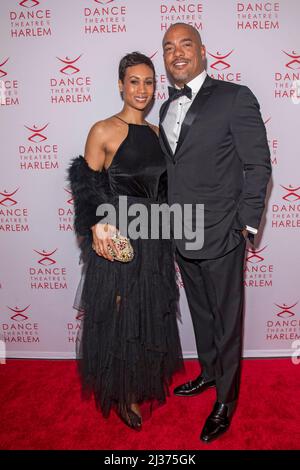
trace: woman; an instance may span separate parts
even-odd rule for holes
[[[126,425],[140,431],[142,422],[139,404],[148,401],[164,402],[172,375],[182,366],[181,351],[176,317],[178,300],[172,241],[164,239],[141,239],[131,240],[134,251],[134,259],[126,264],[115,260],[109,247],[116,253],[111,238],[116,229],[113,225],[100,224],[101,220],[95,215],[98,204],[110,202],[118,209],[118,195],[127,196],[127,207],[138,202],[150,209],[152,204],[163,199],[166,187],[166,171],[164,158],[159,145],[157,128],[145,121],[145,113],[152,103],[155,87],[155,71],[152,61],[142,54],[135,52],[125,56],[119,64],[119,87],[124,103],[123,109],[119,113],[93,125],[87,139],[84,158],[80,156],[74,159],[69,169],[69,177],[75,205],[75,231],[83,237],[82,249],[85,266],[82,284],[76,299],[77,306],[85,312],[81,342],[81,369],[84,388],[94,393],[96,403],[106,418],[113,406]]]

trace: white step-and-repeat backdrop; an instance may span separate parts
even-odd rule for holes
[[[29,358],[75,358],[75,341],[83,320],[71,306],[80,276],[79,253],[72,227],[73,219],[72,198],[66,183],[66,169],[71,158],[83,152],[87,133],[93,123],[118,111],[122,106],[117,86],[117,71],[119,60],[125,53],[138,50],[152,57],[157,71],[156,103],[148,119],[157,124],[159,106],[167,97],[167,80],[163,65],[161,44],[162,36],[170,24],[179,21],[192,24],[198,29],[207,48],[208,72],[212,77],[248,85],[258,98],[266,127],[272,156],[273,176],[267,209],[255,251],[248,246],[245,269],[246,302],[244,342],[244,356],[290,356],[300,344],[300,294],[299,288],[300,250],[300,164],[299,160],[300,42],[299,30],[300,2],[296,0],[265,1],[195,0],[1,0],[0,57],[1,129],[0,220],[1,250],[0,283],[0,340],[5,342],[7,356]],[[181,285],[181,337],[186,358],[195,356],[195,343],[184,292]]]

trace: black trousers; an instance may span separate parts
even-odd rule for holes
[[[238,396],[240,376],[240,362],[242,346],[243,302],[244,293],[243,284],[243,265],[246,241],[241,233],[241,242],[235,249],[223,256],[216,259],[202,260],[184,258],[177,250],[177,261],[181,274],[193,323],[198,356],[202,369],[203,376],[216,380],[217,398],[219,402],[228,403],[236,400]]]

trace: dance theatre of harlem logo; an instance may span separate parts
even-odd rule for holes
[[[263,246],[265,247],[259,249],[249,248],[246,249],[246,255],[244,273],[244,283],[245,287],[253,287],[257,288],[266,287],[270,287],[273,285],[273,281],[274,265],[268,262],[266,258],[267,256],[267,246]]]
[[[7,306],[8,311],[7,312],[8,320],[4,320],[1,324],[1,335],[6,343],[40,343],[39,328],[39,324],[31,319],[30,304],[25,307],[19,307],[17,306],[13,307]]]
[[[15,8],[9,11],[10,34],[11,38],[23,38],[27,37],[34,38],[48,37],[52,35],[52,27],[51,20],[52,12],[50,8],[51,2],[45,0],[41,1],[33,0],[23,0],[19,2],[9,2],[10,4],[15,3]]]
[[[282,54],[282,68],[274,73],[274,97],[277,99],[291,99],[293,104],[299,104],[300,100],[300,53],[294,50],[290,51],[288,50],[282,50],[281,54]]]
[[[63,290],[68,288],[67,283],[67,272],[66,267],[59,264],[53,255],[57,252],[57,248],[51,251],[43,250],[33,250],[37,256],[34,265],[29,266],[29,280],[30,286],[32,290],[48,290],[52,291]]]
[[[58,74],[50,78],[50,100],[52,104],[84,104],[92,101],[91,89],[92,83],[92,78],[81,71],[81,59],[83,54],[76,56],[57,57],[58,65]]]
[[[58,230],[64,232],[68,232],[73,231],[74,216],[74,212],[73,203],[74,205],[73,197],[71,191],[67,188],[63,188],[64,190],[65,199],[64,203],[60,205],[57,210],[58,220]]]
[[[83,9],[84,33],[88,35],[99,34],[127,33],[127,28],[126,20],[127,12],[127,4],[126,0],[121,1],[119,0],[91,0],[88,5]]]
[[[274,136],[272,136],[270,129],[271,124],[270,126],[271,117],[268,117],[264,122],[266,129],[269,147],[271,154],[271,162],[274,166],[278,164],[279,141],[278,137]]]
[[[300,186],[293,185],[289,184],[290,185],[280,185],[281,190],[282,194],[281,201],[276,203],[272,203],[272,228],[277,229],[277,228],[284,229],[300,228]]]
[[[255,31],[259,30],[263,30],[267,31],[280,29],[279,17],[280,13],[280,2],[268,1],[264,1],[260,2],[236,2],[236,24],[237,30]]]
[[[275,313],[272,319],[266,321],[266,340],[271,341],[292,341],[300,339],[300,321],[298,313],[296,307],[299,301],[292,303],[275,303]]]
[[[221,52],[217,51],[213,53],[208,51],[207,52],[208,56],[211,58],[209,62],[210,71],[209,74],[213,79],[223,80],[233,82],[242,82],[241,72],[235,70],[231,68],[231,64],[230,62],[232,58],[231,56],[234,51],[233,49],[228,52]]]
[[[195,1],[185,0],[176,0],[170,1],[166,0],[160,4],[160,31],[165,32],[171,26],[169,25],[179,22],[181,22],[189,24],[196,28],[200,32],[203,28],[203,3]]]
[[[9,63],[10,57],[2,57],[0,60],[0,106],[3,107],[16,106],[20,104],[19,95],[19,82],[16,78],[12,77],[9,71],[10,61]]]
[[[164,66],[159,62],[159,53],[160,49],[157,49],[157,50],[148,54],[148,57],[154,62],[156,71],[156,76],[155,97],[155,101],[159,103],[160,104],[168,99],[169,94],[168,93],[168,88],[169,84],[165,70]]]
[[[30,230],[28,215],[29,217],[28,208],[23,205],[19,203],[18,192],[20,188],[15,188],[17,189],[9,190],[5,189],[0,191],[0,232],[27,232]]]
[[[67,322],[66,326],[67,334],[67,342],[72,343],[76,343],[80,340],[82,328],[82,322],[84,318],[84,312],[82,311],[77,311],[76,315],[74,320],[72,321]]]
[[[58,151],[58,145],[49,141],[47,134],[49,123],[42,125],[38,125],[34,124],[30,126],[24,125],[27,136],[27,142],[19,145],[19,152],[20,170],[50,170],[59,168]]]

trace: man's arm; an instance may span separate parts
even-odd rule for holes
[[[231,130],[237,153],[243,163],[244,171],[244,183],[243,192],[238,211],[238,217],[245,228],[247,226],[257,230],[258,228],[265,205],[265,200],[267,185],[271,175],[271,170],[270,153],[267,140],[265,127],[261,117],[258,101],[249,88],[243,86],[239,90],[235,100],[231,122]]]

